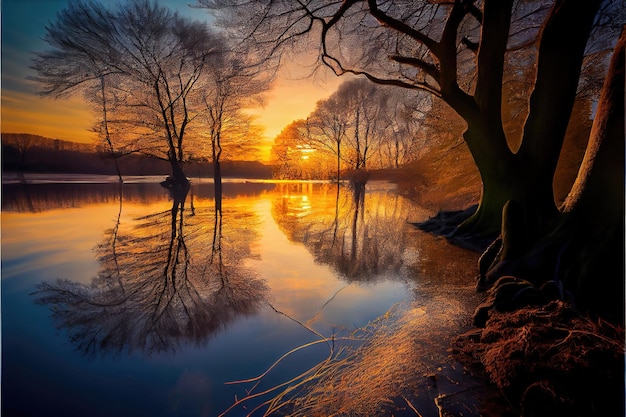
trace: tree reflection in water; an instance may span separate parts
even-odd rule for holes
[[[409,222],[428,218],[433,213],[412,203],[387,186],[371,181],[364,190],[328,184],[284,184],[273,203],[272,214],[283,233],[292,241],[304,244],[317,261],[331,266],[339,277],[349,282],[367,282],[385,279],[399,280],[409,280],[419,287],[419,297],[426,296],[426,287],[458,285],[464,287],[472,284],[478,254],[447,243],[444,238],[420,232]]]
[[[250,245],[256,238],[250,223],[257,221],[251,213],[241,209],[227,213],[228,231],[223,230],[221,211],[195,207],[187,216],[185,205],[187,194],[172,192],[172,209],[137,218],[131,228],[120,226],[122,206],[120,199],[120,214],[114,228],[106,232],[103,242],[95,248],[101,267],[99,272],[90,285],[64,280],[40,284],[35,294],[38,303],[50,305],[56,326],[67,331],[71,341],[80,352],[91,355],[140,351],[146,354],[177,350],[184,344],[202,344],[240,315],[253,314],[264,300],[268,290],[263,280],[251,269],[244,266],[243,260],[250,256]],[[224,244],[223,234],[228,235],[228,244]]]
[[[369,281],[382,275],[399,274],[403,267],[403,254],[407,246],[405,229],[410,207],[395,193],[371,193],[365,198],[365,186],[355,187],[347,187],[336,185],[321,185],[322,189],[315,193],[315,205],[309,205],[306,211],[302,209],[302,199],[308,200],[306,196],[311,190],[296,189],[299,185],[286,184],[280,199],[275,201],[273,207],[273,215],[283,232],[293,241],[304,243],[318,262],[331,265],[340,275],[350,281]]]
[[[330,415],[393,415],[410,413],[409,408],[419,415],[418,408],[427,415],[435,415],[440,411],[431,397],[431,378],[444,368],[453,369],[455,365],[449,361],[447,350],[453,337],[467,324],[466,319],[478,300],[474,287],[473,275],[478,257],[476,253],[451,245],[443,239],[420,231],[409,223],[410,219],[425,218],[431,214],[378,183],[370,183],[367,188],[321,186],[317,191],[296,185],[286,185],[281,196],[273,202],[273,216],[281,229],[293,242],[301,242],[318,261],[332,267],[340,278],[350,283],[375,282],[386,280],[400,280],[407,283],[415,296],[411,302],[396,304],[385,314],[352,332],[333,334],[332,338],[334,350],[329,359],[316,365],[311,372],[275,396],[269,403],[272,410],[280,409],[293,416]],[[462,381],[469,386],[476,383],[468,378]],[[350,339],[352,343],[344,343],[341,337]],[[455,378],[466,378],[460,374],[453,374]]]

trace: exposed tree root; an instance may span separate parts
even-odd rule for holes
[[[476,329],[461,336],[455,341],[455,353],[465,363],[483,370],[513,404],[518,406],[523,416],[591,416],[624,415],[624,330],[601,320],[593,321],[580,315],[562,301],[553,301],[544,306],[527,306],[514,311],[492,311],[484,329]]]
[[[609,313],[620,305],[613,300],[624,292],[606,287],[610,282],[603,279],[620,273],[612,267],[623,257],[623,246],[610,239],[610,232],[593,238],[574,228],[579,234],[551,235],[534,246],[514,251],[506,236],[501,236],[484,252],[479,262],[479,290],[488,290],[486,298],[476,311],[474,324],[479,327],[459,337],[455,343],[455,353],[464,363],[487,376],[495,384],[524,417],[565,415],[572,416],[589,416],[624,415],[625,394],[624,375],[625,336],[622,322],[598,307],[602,300]],[[452,233],[463,212],[440,214],[417,227],[425,231],[446,236]],[[592,240],[597,246],[605,249],[600,257],[589,260],[587,256],[597,256],[597,251],[590,254],[579,249]],[[590,318],[581,312],[588,311],[612,321]],[[577,264],[586,266],[580,270],[574,270]],[[573,309],[574,301],[579,309]]]

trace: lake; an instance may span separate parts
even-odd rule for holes
[[[158,184],[159,178],[128,178],[122,187],[112,177],[31,175],[24,178],[3,176],[2,204],[2,414],[6,416],[218,416],[262,415],[269,406],[279,409],[324,403],[335,410],[352,407],[347,398],[358,400],[357,408],[380,406],[379,396],[395,408],[398,398],[410,396],[421,377],[442,368],[450,339],[466,327],[478,299],[473,287],[478,254],[450,245],[447,240],[423,233],[410,224],[435,215],[397,194],[392,183],[370,181],[362,191],[323,182],[224,181],[221,216],[215,209],[213,183],[196,178],[184,199],[172,195]]]

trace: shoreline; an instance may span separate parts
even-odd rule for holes
[[[528,417],[563,415],[586,417],[592,416],[623,415],[625,410],[624,370],[625,330],[599,318],[594,320],[577,312],[572,305],[562,301],[552,301],[538,305],[502,306],[498,304],[499,289],[497,284],[483,294],[484,301],[474,311],[474,323],[469,330],[457,336],[452,343],[452,355],[470,372],[482,376],[489,385],[493,385],[508,407],[493,415],[514,415]],[[423,231],[448,238],[449,243],[479,252],[489,244],[484,238],[475,241],[450,238],[455,226],[475,210],[475,205],[465,210],[439,212],[429,220],[414,225]]]

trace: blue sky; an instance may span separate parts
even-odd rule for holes
[[[68,4],[68,0],[2,0],[1,4],[2,22],[2,89],[13,90],[24,92],[34,92],[32,87],[23,81],[26,75],[33,75],[29,68],[34,52],[47,48],[42,39],[45,34],[45,26],[55,19],[57,13]],[[208,19],[210,15],[204,10],[190,8],[190,0],[163,0],[159,2],[184,15],[197,19]],[[103,0],[103,4],[116,5],[119,1]]]

